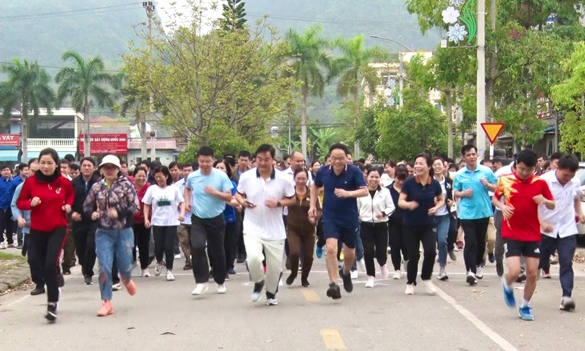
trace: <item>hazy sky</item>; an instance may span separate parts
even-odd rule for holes
[[[157,11],[163,22],[163,24],[168,24],[173,14],[177,12],[184,13],[186,14],[189,7],[187,0],[160,0],[155,2],[157,7]],[[221,16],[221,4],[226,1],[208,0],[192,0],[195,4],[208,9],[204,14],[203,27],[204,32],[209,31],[209,26],[204,24]],[[214,4],[218,7],[214,10],[211,9]]]

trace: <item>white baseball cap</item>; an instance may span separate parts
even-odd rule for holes
[[[110,164],[116,166],[117,168],[121,168],[120,161],[118,157],[114,155],[108,155],[104,156],[100,165],[99,164],[99,168],[100,168],[106,164]]]

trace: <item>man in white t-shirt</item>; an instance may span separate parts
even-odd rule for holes
[[[256,151],[257,168],[252,169],[241,176],[237,189],[236,200],[247,210],[243,223],[244,240],[247,253],[247,263],[251,279],[254,283],[254,288],[251,299],[254,303],[260,300],[262,291],[266,283],[267,305],[278,305],[276,295],[280,278],[282,274],[282,259],[286,234],[283,219],[283,207],[294,204],[295,190],[289,178],[282,172],[275,170],[273,163],[275,156],[275,149],[271,145],[263,144]],[[264,274],[262,262],[266,255],[266,274]]]

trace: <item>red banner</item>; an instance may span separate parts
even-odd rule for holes
[[[18,134],[0,134],[0,146],[10,146],[19,147],[21,142],[20,141],[20,135]]]
[[[91,155],[111,154],[122,155],[126,155],[128,152],[128,134],[92,134],[90,136],[90,151]],[[84,135],[80,133],[79,140],[79,153],[83,155],[84,153]]]

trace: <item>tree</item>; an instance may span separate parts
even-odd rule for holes
[[[571,57],[562,63],[562,67],[569,77],[552,88],[552,98],[555,105],[566,110],[564,117],[565,117],[560,129],[562,136],[560,146],[563,151],[570,151],[585,154],[585,53],[585,42],[580,42],[575,44]]]
[[[328,41],[321,36],[321,27],[317,25],[311,27],[301,34],[292,28],[286,34],[285,39],[289,46],[289,51],[287,55],[289,62],[288,72],[300,82],[300,90],[302,102],[301,121],[301,131],[302,151],[303,155],[307,156],[307,133],[308,117],[307,113],[308,99],[309,95],[322,97],[326,83],[326,75],[332,70],[332,59],[326,51],[330,46]]]
[[[285,43],[276,41],[273,30],[265,25],[246,31],[226,32],[215,27],[208,34],[199,34],[199,21],[195,17],[187,25],[179,26],[171,33],[166,33],[159,22],[156,26],[156,34],[152,40],[152,57],[148,49],[131,46],[131,53],[124,56],[125,65],[124,70],[132,84],[141,92],[147,94],[152,93],[157,109],[162,115],[162,123],[170,129],[178,139],[194,143],[196,147],[209,145],[216,139],[223,139],[229,131],[234,133],[232,137],[241,139],[251,145],[268,137],[271,125],[281,125],[280,120],[289,106],[295,106],[295,80],[291,77],[283,77],[284,58],[288,48]]]
[[[377,119],[385,109],[382,104],[376,104],[376,105],[366,108],[359,119],[358,126],[355,135],[356,140],[360,140],[360,147],[365,154],[372,154],[377,159],[376,145],[380,138],[379,130],[377,127]]]
[[[125,74],[122,71],[120,75],[114,76],[115,85],[118,90],[120,95],[123,100],[119,106],[119,112],[124,117],[131,116],[137,124],[141,140],[141,159],[147,159],[147,146],[146,123],[146,116],[150,106],[149,96],[145,94],[138,89],[127,79]]]
[[[446,120],[444,116],[428,102],[426,97],[409,88],[405,88],[403,92],[404,100],[404,105],[402,109],[388,108],[384,109],[377,117],[380,138],[376,146],[376,151],[381,159],[400,159],[413,160],[416,155],[422,152],[426,152],[432,155],[437,155],[445,152],[447,148]]]
[[[12,62],[2,65],[1,71],[7,75],[7,80],[0,83],[0,105],[3,110],[3,114],[5,118],[9,118],[13,107],[19,107],[21,110],[21,123],[23,162],[28,162],[28,126],[30,117],[38,118],[41,108],[46,108],[48,114],[51,114],[51,107],[54,103],[55,95],[50,86],[51,78],[45,69],[41,68],[36,61],[30,62],[25,59],[22,63],[19,59],[15,58]]]
[[[222,17],[220,21],[221,28],[226,31],[234,31],[244,29],[247,21],[245,18],[246,14],[245,7],[245,2],[241,0],[227,0],[227,4],[222,4],[223,8]]]
[[[78,112],[82,112],[84,117],[84,156],[90,156],[90,114],[89,114],[91,103],[96,104],[100,107],[109,107],[113,106],[113,100],[108,88],[113,82],[112,76],[106,72],[103,60],[98,55],[86,61],[79,53],[72,51],[66,51],[62,56],[63,62],[72,61],[75,66],[62,68],[58,73],[55,78],[56,83],[60,84],[57,93],[57,107],[61,106],[65,100],[69,96],[72,107]]]
[[[312,151],[311,155],[310,155],[312,159],[318,159],[323,157],[329,152],[329,148],[336,142],[333,138],[337,136],[337,132],[332,128],[311,128],[311,133],[314,140],[312,142]]]
[[[360,101],[360,93],[365,85],[371,94],[375,94],[380,80],[375,69],[369,64],[375,61],[385,60],[388,56],[387,52],[381,48],[377,46],[369,48],[364,48],[364,36],[360,35],[350,39],[342,38],[335,39],[335,45],[341,52],[342,56],[336,60],[332,76],[339,75],[340,78],[338,83],[337,90],[338,96],[344,97],[351,96],[353,101],[353,125],[355,130],[358,125],[358,121],[363,105]],[[355,151],[355,157],[359,159],[359,142],[354,135]]]

